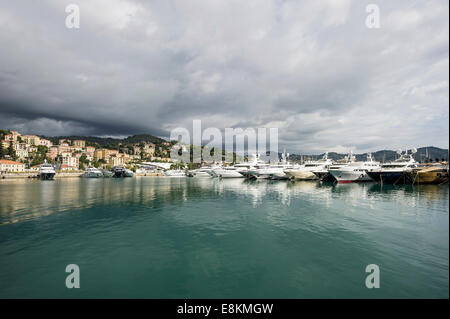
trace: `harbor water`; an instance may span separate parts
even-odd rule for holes
[[[28,180],[0,180],[0,298],[449,298],[449,185],[417,185],[331,184],[318,182],[252,181],[241,179],[222,180],[209,178],[136,177],[120,179],[91,179],[73,178],[50,181]],[[74,263],[80,268],[80,288],[68,289],[66,285],[66,267]],[[380,271],[380,288],[366,288],[366,266],[376,264]]]

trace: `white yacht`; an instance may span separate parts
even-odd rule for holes
[[[94,167],[88,167],[83,174],[82,177],[87,178],[98,178],[103,177],[103,175],[102,171]]]
[[[250,178],[262,179],[283,180],[289,178],[284,171],[287,169],[292,169],[296,167],[298,168],[301,166],[294,166],[290,163],[288,163],[287,159],[289,155],[283,152],[281,156],[281,161],[273,164],[265,164],[260,166],[256,169],[252,170],[249,174]]]
[[[212,171],[215,169],[220,168],[222,168],[222,164],[213,163],[211,166],[203,166],[197,169],[190,170],[186,172],[186,176],[191,177],[213,177],[215,176]]]
[[[185,177],[186,175],[185,171],[184,170],[176,169],[174,170],[167,170],[163,172],[164,176],[171,177]]]
[[[244,176],[239,172],[240,170],[234,166],[230,166],[228,167],[224,167],[213,169],[211,172],[213,177],[226,178],[243,178]]]
[[[238,171],[245,177],[250,178],[254,178],[258,175],[258,171],[262,169],[266,168],[270,165],[260,159],[259,153],[255,153],[252,157],[253,158],[251,162],[237,164],[234,166],[238,167]]]
[[[284,172],[287,169],[292,169],[295,167],[291,164],[287,163],[276,163],[278,164],[269,165],[268,167],[262,168],[256,171],[254,175],[255,178],[262,179],[269,179],[278,180],[289,179],[288,175]]]
[[[328,152],[326,152],[321,160],[313,161],[309,161],[304,164],[297,167],[285,169],[284,171],[289,178],[295,180],[316,180],[319,178],[312,172],[314,171],[323,169],[328,167],[332,165],[332,161],[328,157]]]
[[[40,169],[39,178],[42,180],[53,180],[56,173],[53,166],[50,164],[45,160],[43,164],[40,165]]]
[[[337,169],[329,170],[329,172],[339,183],[362,182],[368,182],[373,181],[371,177],[365,172],[368,170],[380,169],[380,163],[373,160],[371,153],[367,153],[367,160],[363,162],[352,162],[342,167]]]
[[[340,160],[336,160],[333,164],[328,167],[323,167],[313,171],[313,172],[321,181],[330,182],[336,182],[335,178],[330,172],[334,170],[338,170],[347,165],[356,161],[356,159],[351,150],[350,153]]]
[[[205,178],[210,178],[211,176],[211,174],[209,173],[211,169],[209,168],[198,168],[200,169],[188,170],[190,171],[186,172],[186,176],[191,177],[202,178],[207,177]]]
[[[418,163],[414,160],[413,156],[417,151],[414,147],[411,151],[411,154],[408,154],[408,149],[403,154],[401,150],[397,151],[399,158],[391,162],[383,164],[380,168],[370,169],[367,170],[367,174],[375,181],[379,183],[386,183],[390,184],[405,183],[407,182],[407,173],[411,171],[418,166]]]
[[[247,162],[238,163],[232,166],[228,166],[226,167],[220,166],[216,168],[211,171],[211,175],[215,177],[228,178],[239,178],[248,177],[251,172],[260,168],[261,167],[265,167],[269,165],[259,159],[259,154],[256,153],[252,156],[254,160]]]

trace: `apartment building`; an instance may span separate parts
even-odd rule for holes
[[[24,172],[25,168],[25,164],[9,160],[2,159],[1,161],[0,159],[0,172]]]

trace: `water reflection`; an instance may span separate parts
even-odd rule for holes
[[[415,207],[419,206],[431,208],[436,207],[449,198],[448,185],[381,185],[373,183],[363,184],[338,184],[309,181],[301,182],[234,179],[223,179],[163,178],[138,177],[130,179],[62,179],[53,181],[5,180],[0,181],[0,225],[36,218],[58,212],[107,205],[131,205],[149,208],[159,205],[171,205],[176,206],[191,201],[212,200],[232,194],[239,197],[243,197],[255,208],[265,204],[266,199],[284,206],[291,206],[293,199],[301,199],[327,207],[335,205],[337,201],[342,201],[353,207],[370,208],[378,203],[387,201],[394,202],[400,206]]]

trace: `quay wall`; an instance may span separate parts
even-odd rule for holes
[[[38,173],[34,172],[33,173],[27,172],[23,173],[1,173],[0,176],[0,180],[3,179],[27,179],[36,178],[38,177]],[[84,173],[82,172],[68,172],[66,173],[56,173],[55,178],[62,178],[79,177]]]

